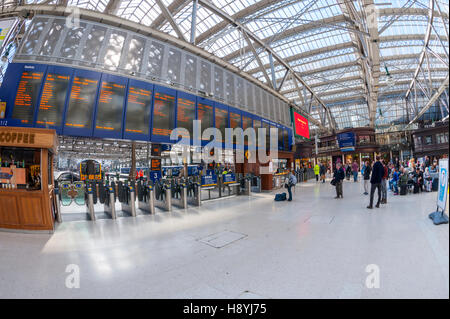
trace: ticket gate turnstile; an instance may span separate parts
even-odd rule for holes
[[[92,187],[88,187],[86,191],[86,197],[87,195],[86,202],[86,210],[87,216],[89,220],[95,221],[96,219],[94,208],[94,189],[93,191]]]
[[[121,202],[122,211],[123,211],[129,214],[133,217],[136,217],[135,197],[135,188],[132,186],[127,186],[125,200]]]
[[[180,197],[179,199],[176,193],[175,195],[173,191],[171,195],[173,196],[172,201],[172,205],[173,205],[177,207],[185,209],[189,206],[186,205],[188,204],[187,199],[187,188],[185,183],[180,183],[180,184],[176,186],[179,186],[178,192],[179,192]]]
[[[188,204],[199,207],[200,205],[201,207],[201,201],[200,184],[197,182],[189,182],[187,188],[187,200]]]
[[[138,208],[145,212],[147,212],[151,214],[155,214],[155,197],[154,190],[152,185],[148,185],[146,186],[140,185],[141,188],[142,186],[142,197],[138,195]]]
[[[158,181],[155,185],[155,197],[154,206],[155,206],[163,210],[168,212],[172,211],[172,194],[171,187],[162,183]]]
[[[104,210],[105,214],[109,215],[112,219],[116,219],[117,217],[115,206],[115,196],[114,187],[112,186],[108,186],[105,191],[106,194],[104,202]]]

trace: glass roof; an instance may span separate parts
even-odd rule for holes
[[[210,0],[210,2],[234,18],[268,46],[296,72],[329,107],[339,127],[366,125],[368,116],[366,78],[362,65],[365,58],[357,39],[370,38],[369,27],[366,22],[348,15],[348,8],[353,6],[357,16],[364,16],[363,1],[307,0],[283,0],[279,1],[257,0]],[[379,58],[380,64],[379,93],[379,108],[383,109],[383,96],[404,97],[418,64],[428,26],[429,0],[374,0],[377,16]],[[263,83],[269,85],[250,47],[241,31],[227,23],[216,14],[199,4],[195,26],[196,45],[247,72]],[[161,30],[177,38],[177,33],[164,15],[160,5],[154,0],[68,0],[68,4],[95,11],[104,12],[110,1],[119,3],[107,13]],[[449,50],[445,28],[449,29],[449,0],[436,0],[444,16],[443,20],[436,10],[429,45],[432,51],[446,61]],[[175,23],[186,40],[190,40],[193,4],[192,0],[160,0],[172,15]],[[425,76],[436,88],[448,74],[448,66],[430,54],[425,67],[430,69]],[[302,101],[309,98],[310,94],[303,95],[305,90],[300,83],[294,83],[291,77],[287,77],[279,92],[301,107]],[[270,60],[266,51],[255,45],[256,50],[266,72],[271,80]],[[278,85],[285,74],[285,68],[275,61],[275,77]],[[390,119],[404,115],[395,108],[386,115]],[[58,0],[26,0],[26,3],[54,3]],[[314,107],[311,114],[318,119],[319,111]],[[353,22],[359,25],[359,31],[354,31]]]

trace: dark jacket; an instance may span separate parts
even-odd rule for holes
[[[383,177],[385,172],[384,169],[383,165],[380,161],[376,161],[373,166],[372,171],[372,173],[370,181],[371,184],[376,184],[381,183]]]
[[[325,175],[326,173],[326,167],[323,165],[320,166],[319,174],[321,175]]]
[[[372,167],[370,166],[366,166],[365,170],[364,171],[364,180],[368,180],[370,179],[370,175],[372,170]]]
[[[341,168],[337,170],[337,168],[334,172],[334,176],[333,176],[336,181],[339,182],[345,179],[345,173],[343,168],[341,166]]]

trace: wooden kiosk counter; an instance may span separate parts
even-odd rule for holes
[[[27,230],[53,231],[55,216],[53,175],[53,157],[56,153],[58,141],[55,130],[33,128],[11,127],[0,127],[0,228]]]

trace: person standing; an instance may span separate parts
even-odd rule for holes
[[[288,196],[288,201],[292,201],[292,192],[291,188],[297,183],[296,177],[295,176],[291,170],[288,171],[288,176],[286,177],[285,184],[286,189],[287,187],[289,198]]]
[[[317,162],[314,167],[314,173],[316,178],[316,182],[320,181],[319,180],[320,168]]]
[[[369,193],[368,194],[369,189],[370,177],[372,169],[369,162],[370,161],[366,161],[365,163],[364,176],[363,174],[364,182],[364,195],[368,195]]]
[[[357,182],[358,178],[358,174],[359,166],[356,161],[357,160],[354,160],[352,166],[352,171],[354,179],[354,182]]]
[[[343,181],[345,178],[345,172],[343,168],[341,163],[336,163],[336,169],[333,177],[335,181],[336,193],[337,194],[335,198],[336,199],[340,197],[343,198]]]
[[[387,166],[384,162],[384,160],[381,161],[381,162],[383,166],[383,175],[381,183],[381,187],[382,197],[381,204],[387,204],[387,181],[389,177],[389,170]]]
[[[376,156],[376,161],[374,164],[372,168],[372,173],[370,181],[371,185],[370,196],[370,203],[368,207],[367,205],[368,210],[373,208],[373,203],[374,195],[376,188],[378,191],[378,198],[376,206],[378,209],[379,207],[382,195],[381,192],[381,184],[384,174],[384,169],[383,165],[380,160],[380,156]]]
[[[321,180],[322,180],[322,183],[325,183],[326,175],[327,168],[326,167],[324,164],[325,163],[321,163],[319,172]]]

